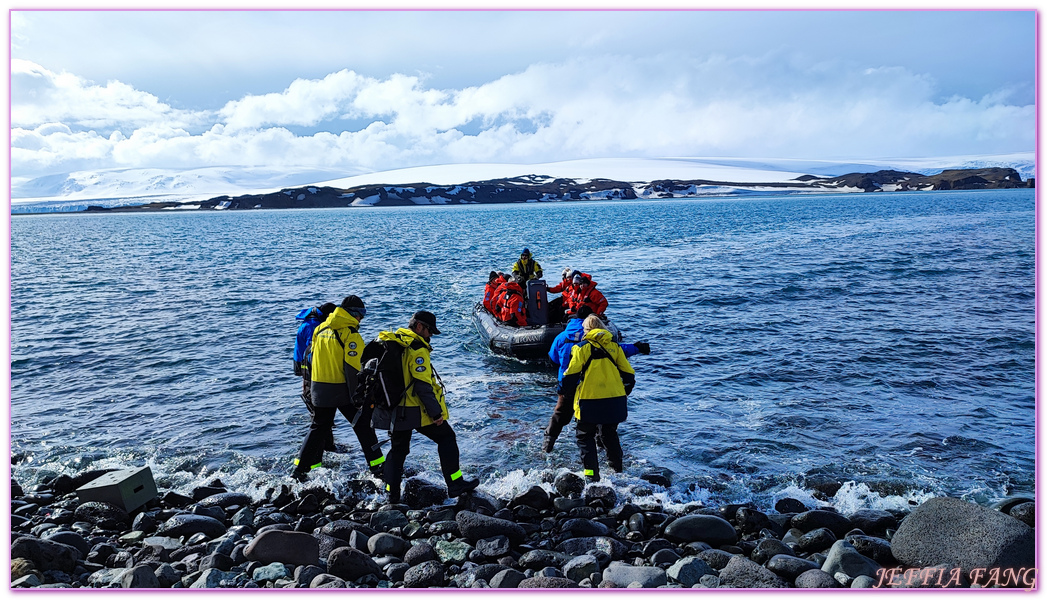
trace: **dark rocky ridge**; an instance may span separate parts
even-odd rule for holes
[[[997,189],[1034,187],[1034,180],[1023,181],[1016,170],[1008,168],[950,169],[934,175],[885,170],[872,173],[854,173],[836,177],[801,176],[790,182],[755,183],[702,180],[657,180],[649,182],[626,182],[607,179],[579,180],[532,175],[449,185],[422,183],[395,185],[366,185],[346,189],[311,186],[285,189],[275,193],[216,197],[205,201],[184,203],[164,202],[109,208],[90,206],[86,212],[128,212],[164,210],[194,206],[204,210],[232,210],[343,207],[362,204],[380,206],[484,203],[507,203],[612,199],[693,197],[700,186],[712,186],[759,190],[778,190],[791,193],[859,189],[865,192]]]
[[[809,507],[792,498],[778,501],[773,510],[747,505],[664,507],[653,501],[641,506],[620,500],[611,486],[582,484],[580,476],[565,471],[551,481],[552,493],[537,485],[511,498],[496,498],[481,492],[460,497],[454,505],[430,503],[443,489],[415,477],[405,481],[404,505],[381,505],[373,479],[349,480],[345,497],[315,486],[293,492],[286,486],[270,489],[260,501],[229,490],[216,479],[184,496],[169,490],[130,515],[106,503],[82,502],[57,478],[24,491],[12,480],[11,588],[400,588],[404,587],[517,588],[667,587],[671,588],[904,587],[1034,587],[1033,500],[1013,498],[988,508],[949,498],[934,498],[909,511],[864,510],[850,515]]]

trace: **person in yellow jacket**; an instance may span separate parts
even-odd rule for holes
[[[390,432],[391,447],[386,456],[384,474],[389,504],[399,503],[401,498],[401,484],[405,460],[410,451],[412,432],[416,430],[437,444],[437,450],[449,497],[453,498],[475,489],[480,481],[465,479],[460,468],[460,454],[454,430],[447,421],[449,417],[443,384],[430,362],[431,336],[439,334],[434,313],[420,310],[414,314],[406,328],[400,328],[395,332],[382,331],[377,338],[383,341],[394,341],[404,347],[403,356],[403,371],[406,393],[400,405],[390,410],[381,406],[375,406],[372,422],[375,429],[384,429]]]
[[[570,362],[563,376],[560,392],[566,397],[573,397],[577,444],[581,452],[584,474],[588,481],[600,481],[596,439],[598,435],[603,441],[612,471],[621,472],[623,467],[623,452],[617,430],[618,424],[627,420],[627,397],[635,385],[635,373],[624,353],[604,324],[596,315],[590,315],[583,320],[583,340],[572,349]]]
[[[352,399],[356,392],[357,382],[364,342],[358,330],[366,311],[363,301],[355,295],[349,295],[312,334],[312,358],[310,363],[312,418],[310,429],[301,448],[291,476],[303,481],[310,471],[321,466],[325,443],[331,436],[336,412],[340,412],[352,425],[372,473],[379,476],[383,468],[384,459],[374,431],[371,427],[371,408],[366,405],[361,409],[354,408]]]
[[[533,279],[541,279],[543,274],[542,268],[537,261],[533,259],[528,248],[524,248],[521,253],[519,260],[512,265],[512,272],[513,276],[522,275],[524,282],[520,285],[526,289],[526,282]]]

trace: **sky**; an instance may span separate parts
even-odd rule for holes
[[[257,166],[343,170],[348,174],[447,163],[535,163],[590,158],[726,157],[861,160],[1014,153],[1035,151],[1035,13],[1031,11],[421,11],[11,11],[11,176],[29,178],[86,170],[145,168],[186,169],[213,166]]]

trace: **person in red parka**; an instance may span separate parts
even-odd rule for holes
[[[576,272],[572,279],[573,287],[571,295],[571,306],[573,311],[577,311],[583,306],[589,306],[595,314],[602,318],[607,307],[608,303],[602,292],[596,289],[596,284],[589,275]]]
[[[496,303],[496,291],[505,281],[501,274],[495,271],[490,271],[489,280],[485,287],[483,302],[483,307],[493,314],[497,314]]]
[[[518,326],[527,326],[526,311],[526,296],[520,284],[521,276],[516,276],[514,280],[508,282],[504,287],[504,300],[502,311],[499,317],[504,322]]]

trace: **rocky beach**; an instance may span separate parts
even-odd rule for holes
[[[1036,587],[1033,500],[1013,497],[988,508],[954,498],[936,497],[908,510],[862,510],[844,515],[827,506],[809,506],[794,498],[781,498],[774,506],[689,504],[667,508],[642,492],[627,503],[607,484],[586,482],[565,469],[511,498],[497,498],[481,491],[449,501],[445,489],[416,476],[405,481],[402,505],[385,505],[376,478],[349,480],[344,498],[314,485],[271,487],[258,499],[213,480],[185,494],[166,489],[130,514],[110,503],[81,500],[76,489],[106,473],[97,469],[74,476],[63,474],[24,490],[12,480],[11,587],[18,588],[730,588]],[[670,484],[670,473],[645,473],[651,492]]]

